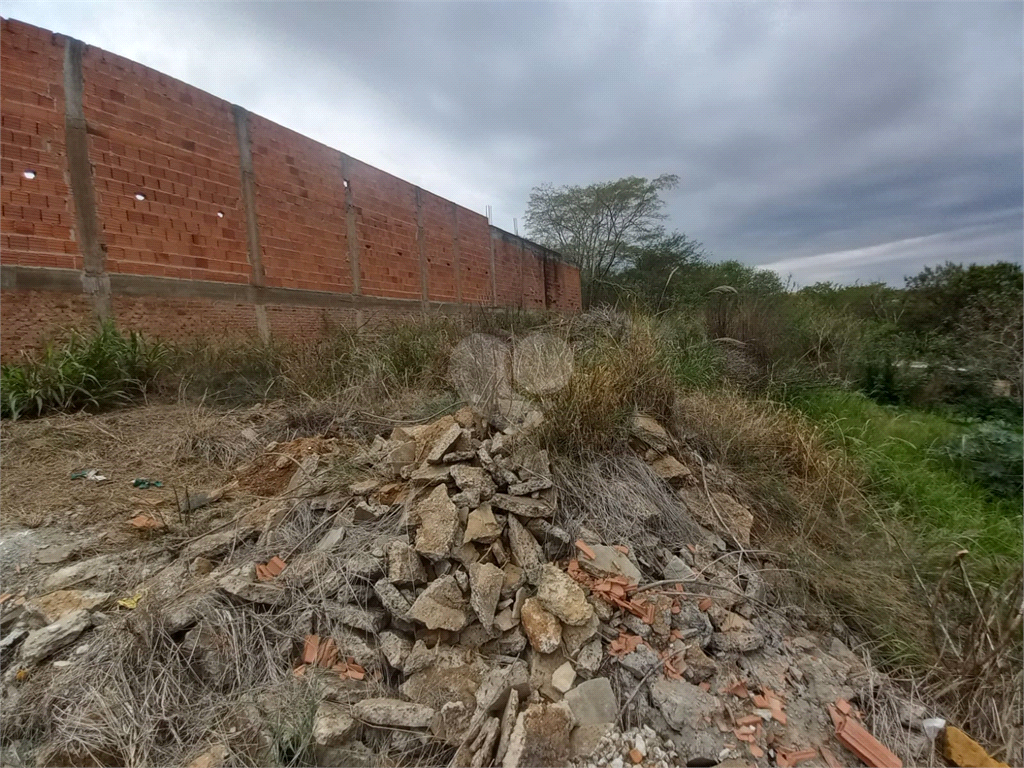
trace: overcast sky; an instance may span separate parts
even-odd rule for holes
[[[772,268],[804,285],[820,280],[901,282],[927,263],[1020,260],[1024,246],[1024,88],[1021,2],[582,2],[322,2],[6,2],[2,14],[67,34],[166,72],[477,211],[493,205],[495,225],[508,229],[524,212],[530,188],[541,183],[584,184],[632,175],[679,174],[681,186],[667,196],[670,225],[703,242],[713,257]]]

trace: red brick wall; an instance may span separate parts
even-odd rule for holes
[[[266,287],[405,299],[418,309],[421,301],[579,310],[579,277],[573,268],[551,262],[545,271],[541,248],[503,232],[493,237],[495,276],[491,272],[492,231],[485,217],[258,116],[247,115],[253,169],[254,203]],[[253,282],[238,139],[232,106],[224,100],[100,48],[84,46],[82,59],[83,99],[100,240],[108,273],[244,284]],[[0,260],[4,266],[83,269],[65,147],[64,37],[5,18],[0,35]],[[255,328],[253,305],[160,298],[112,297],[111,308],[119,323],[178,339],[211,327],[248,333]],[[3,346],[31,346],[37,328],[54,328],[92,305],[87,297],[45,292],[30,294],[5,290]],[[344,309],[314,310],[304,307],[266,306],[272,332],[308,334],[324,312],[350,318],[353,304]],[[351,249],[358,254],[359,291],[352,282]],[[351,197],[355,242],[351,243],[345,194]]]
[[[37,349],[47,342],[63,338],[70,329],[88,327],[92,321],[93,313],[91,301],[85,295],[45,291],[5,290],[0,292],[0,354],[5,362],[16,358],[22,350]]]
[[[21,24],[13,26],[5,22],[0,37],[0,198],[0,257],[4,262],[45,267],[82,268],[82,259],[73,235],[74,212],[65,178],[63,62],[63,42],[47,31]],[[27,171],[35,172],[35,178],[30,180],[22,175]]]
[[[249,281],[244,213],[241,207],[239,162],[231,104],[134,62],[90,46],[83,52],[83,109],[91,134],[89,143],[102,241],[107,248],[106,270],[112,272],[245,283]]]
[[[268,286],[351,293],[352,287],[345,214],[345,191],[339,152],[258,116],[250,115],[249,120],[263,266]]]

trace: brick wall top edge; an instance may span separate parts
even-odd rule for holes
[[[575,265],[566,259],[558,252],[540,244],[491,225],[491,231],[492,237],[497,237],[509,244],[518,246],[521,244],[525,250],[530,251],[534,255],[540,257],[546,257],[571,267],[575,269]]]

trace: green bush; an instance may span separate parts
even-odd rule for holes
[[[36,357],[27,357],[22,363],[0,365],[0,416],[13,419],[25,416],[40,416],[50,412],[69,412],[87,409],[95,410],[143,396],[168,365],[169,348],[161,342],[150,342],[134,331],[125,335],[109,322],[90,335],[75,331],[62,346],[49,345]]]
[[[1004,421],[990,421],[974,424],[968,431],[937,449],[937,453],[947,458],[966,476],[983,486],[996,496],[1010,498],[1020,495],[1024,489],[1024,436]]]

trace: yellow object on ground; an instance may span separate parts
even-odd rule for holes
[[[1007,764],[994,759],[976,742],[960,729],[948,725],[945,730],[944,751],[945,757],[961,768],[1009,768]]]
[[[121,599],[117,601],[117,605],[128,609],[132,609],[136,608],[142,596],[141,594],[137,594],[128,598]]]

